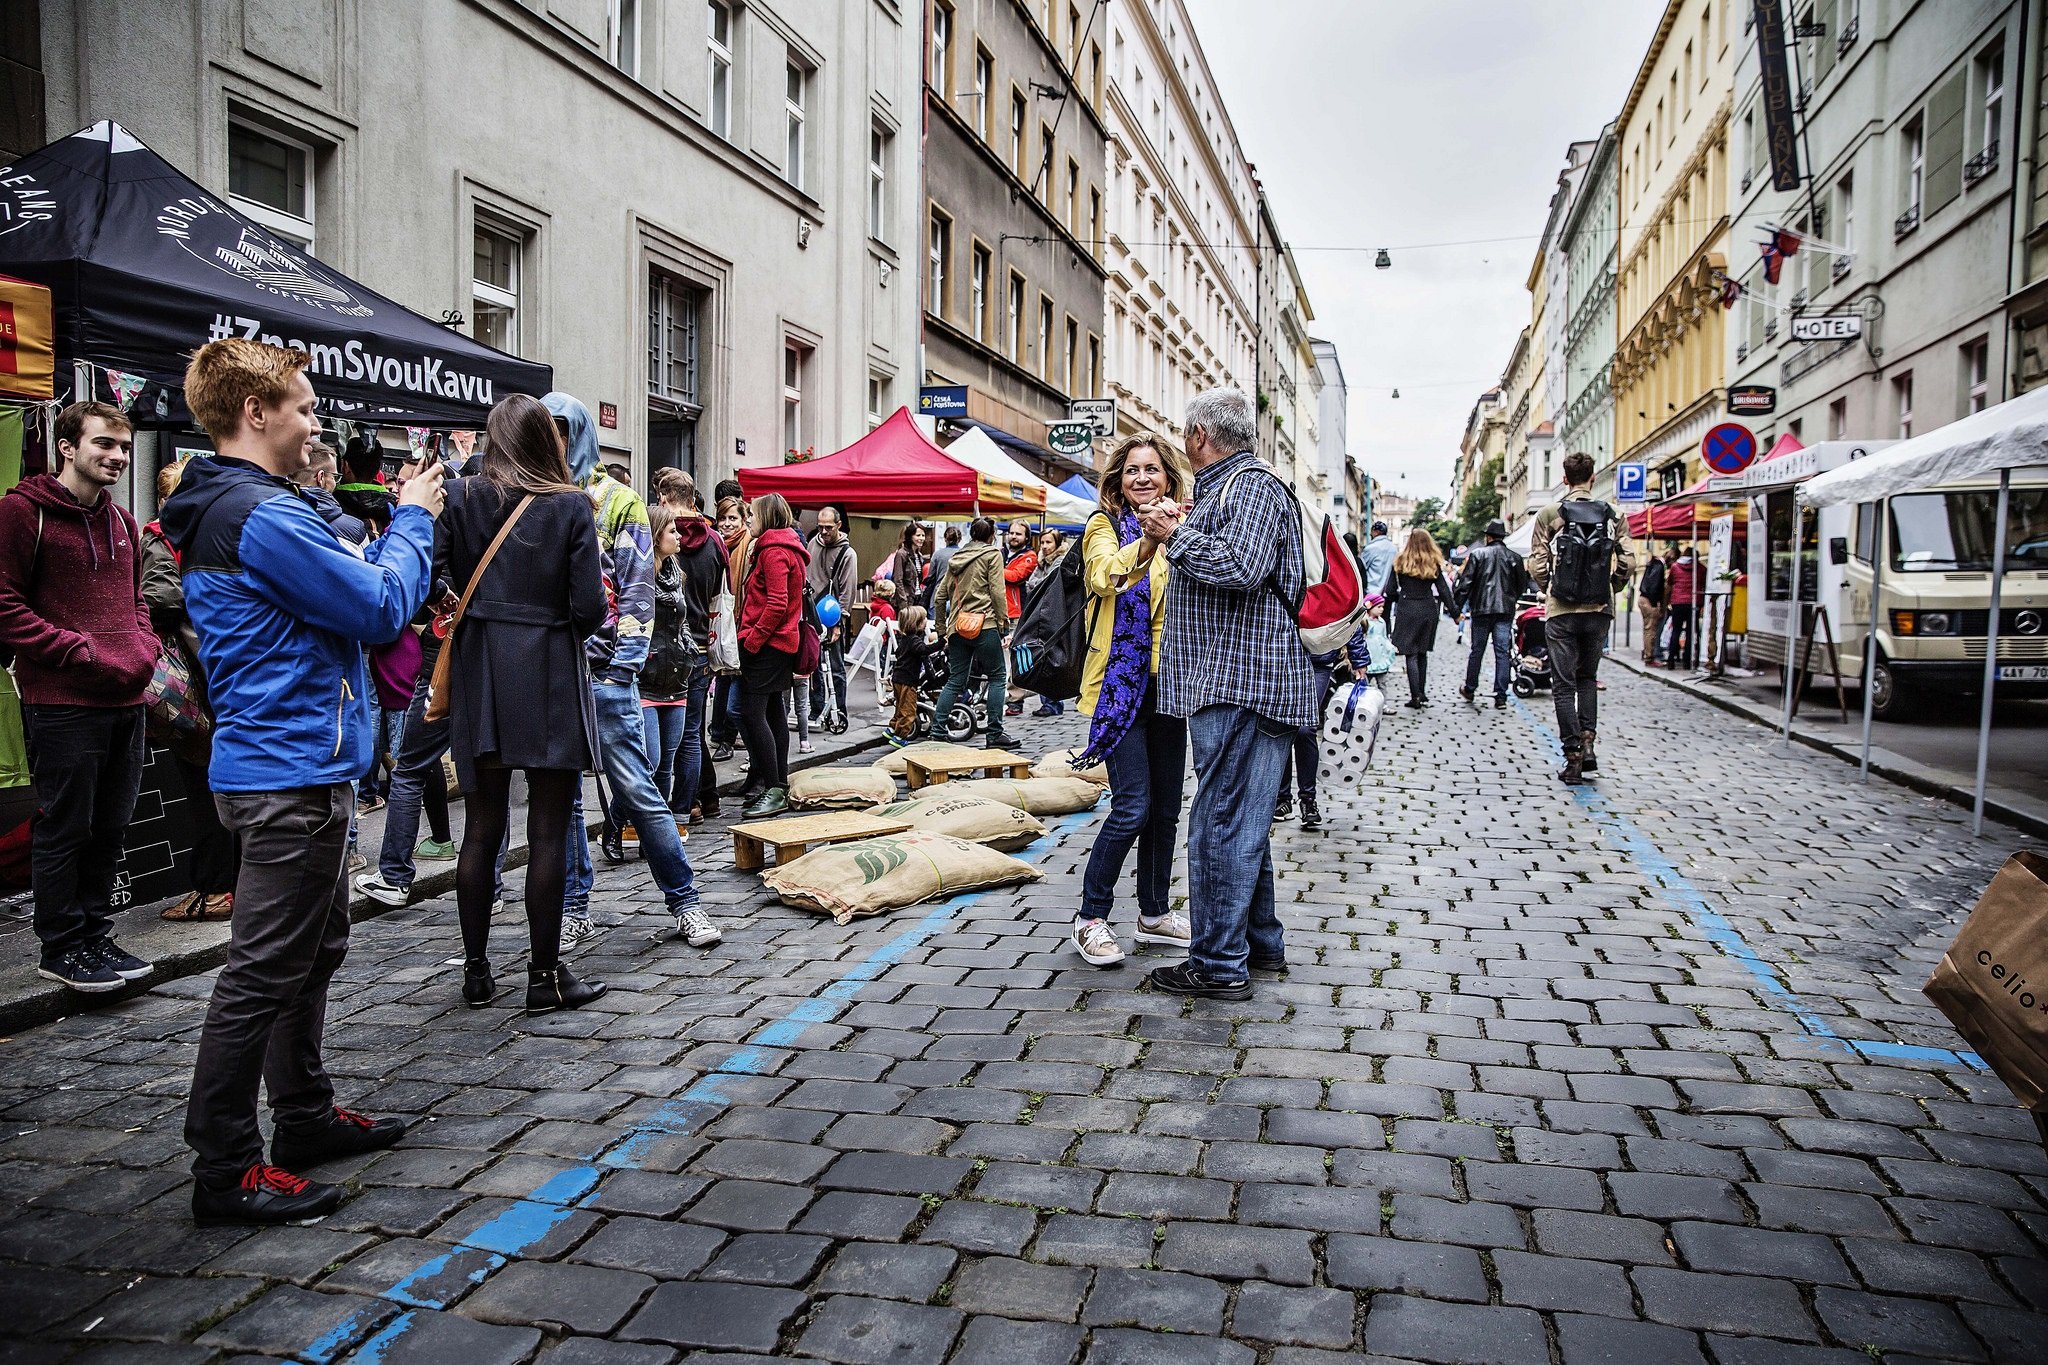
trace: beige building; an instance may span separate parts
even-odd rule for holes
[[[1505,460],[1502,476],[1504,480],[1503,517],[1512,524],[1527,508],[1529,436],[1541,379],[1541,354],[1531,345],[1532,329],[1526,326],[1519,334],[1505,370],[1502,384],[1501,451]]]
[[[1465,494],[1478,484],[1481,474],[1496,457],[1504,458],[1507,450],[1507,408],[1502,388],[1496,386],[1480,396],[1469,413],[1453,475],[1448,512],[1455,514]]]
[[[1725,417],[1725,326],[1718,296],[1728,259],[1728,137],[1736,48],[1741,44],[1744,9],[1723,0],[1669,0],[1616,124],[1620,221],[1617,275],[1617,345],[1612,378],[1618,458],[1647,463],[1651,497],[1671,496],[1698,478],[1702,468],[1697,451],[1705,431]]]

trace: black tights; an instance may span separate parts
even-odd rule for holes
[[[1427,653],[1418,651],[1403,656],[1411,700],[1420,700],[1425,696],[1427,669],[1429,658]]]
[[[444,773],[438,760],[424,776],[422,787],[422,808],[428,822],[430,836],[439,843],[453,842],[449,821],[448,791]]]
[[[581,773],[567,770],[535,769],[526,771],[528,791],[527,828],[529,855],[524,892],[530,939],[530,967],[536,970],[552,970],[557,964],[566,875],[566,841],[573,803],[581,782]],[[496,860],[508,826],[511,769],[478,768],[476,789],[465,795],[466,829],[457,870],[458,913],[466,957],[479,958],[486,956],[496,881]]]
[[[756,791],[788,786],[788,747],[787,708],[788,688],[772,692],[761,692],[746,688],[742,693],[741,721],[749,757],[748,789]]]

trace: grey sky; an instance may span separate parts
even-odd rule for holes
[[[1186,0],[1247,157],[1255,164],[1304,278],[1316,316],[1312,332],[1335,343],[1351,386],[1348,441],[1358,464],[1396,490],[1416,497],[1445,494],[1466,415],[1477,395],[1496,380],[1529,310],[1524,286],[1568,142],[1593,136],[1618,113],[1663,7],[1662,0]],[[1391,247],[1394,267],[1376,271],[1371,251],[1327,251],[1316,247]],[[1516,240],[1424,249],[1419,245],[1505,237]]]

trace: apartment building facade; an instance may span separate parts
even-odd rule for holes
[[[1597,484],[1605,486],[1615,457],[1613,398],[1610,379],[1616,342],[1615,272],[1617,232],[1615,126],[1610,124],[1595,142],[1579,188],[1565,216],[1559,236],[1559,249],[1567,259],[1563,370],[1566,386],[1557,443],[1561,455],[1581,451],[1594,459]]]

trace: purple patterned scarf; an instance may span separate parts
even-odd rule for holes
[[[1073,763],[1079,769],[1103,764],[1129,731],[1141,708],[1151,674],[1153,633],[1149,563],[1135,588],[1115,594],[1112,638],[1105,673],[1093,717],[1086,751]],[[1127,509],[1116,524],[1120,545],[1129,546],[1141,536],[1137,515]]]

